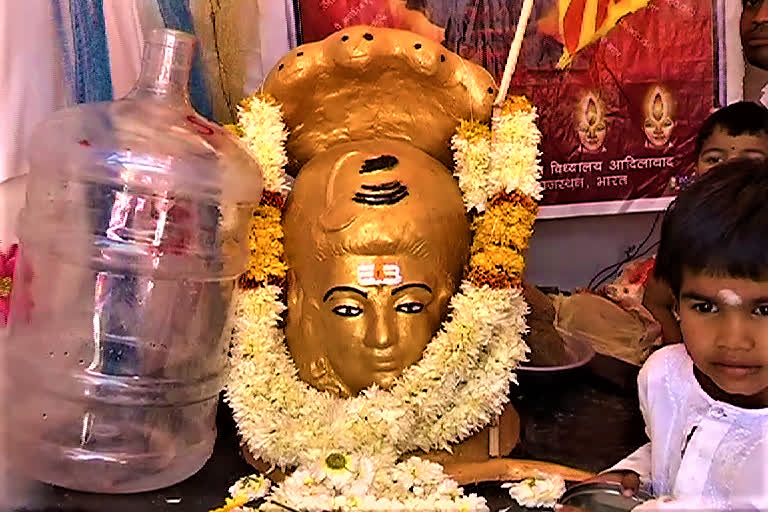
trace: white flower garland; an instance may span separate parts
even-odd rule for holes
[[[471,211],[473,208],[480,212],[485,210],[487,200],[494,194],[492,188],[485,179],[489,172],[490,166],[491,142],[490,132],[476,135],[472,141],[458,134],[453,136],[451,142],[456,170],[454,174],[458,179],[467,211]]]
[[[468,211],[475,209],[479,212],[483,212],[489,199],[501,192],[511,193],[517,190],[537,201],[542,197],[540,153],[538,148],[541,138],[541,134],[536,125],[537,114],[535,107],[518,100],[517,104],[505,108],[495,121],[492,133],[478,124],[466,123],[452,138],[451,143],[454,153],[455,173],[464,197],[466,207]]]
[[[520,336],[525,332],[527,307],[520,290],[478,287],[466,282],[451,302],[451,320],[445,323],[428,345],[421,360],[404,371],[389,392],[373,386],[356,398],[344,399],[316,390],[298,378],[296,367],[286,349],[283,331],[277,326],[285,307],[279,299],[282,290],[274,285],[240,292],[236,304],[232,355],[233,363],[226,398],[232,408],[243,439],[253,455],[284,468],[313,463],[319,453],[330,449],[377,457],[388,456],[394,459],[400,454],[416,450],[450,449],[450,444],[463,439],[487,425],[508,401],[509,384],[515,379],[513,371],[529,350]]]
[[[450,303],[450,317],[427,345],[421,360],[404,371],[389,392],[374,386],[347,400],[315,389],[299,379],[279,325],[285,308],[280,287],[265,284],[257,289],[238,291],[234,301],[232,364],[226,395],[242,437],[253,456],[284,468],[299,468],[277,487],[261,476],[240,482],[230,489],[233,496],[220,511],[254,510],[245,505],[255,499],[265,499],[259,510],[285,510],[277,502],[304,510],[316,510],[318,498],[335,510],[488,510],[484,499],[475,495],[464,496],[457,483],[443,474],[441,466],[415,457],[399,462],[400,455],[417,450],[445,449],[487,426],[507,403],[510,383],[515,381],[514,370],[529,350],[522,338],[528,308],[519,287],[494,288],[465,281]],[[492,142],[486,127],[482,132],[484,140],[453,138],[459,182],[467,210],[483,211],[487,201],[500,192],[518,192],[539,200],[541,194],[538,144],[541,136],[535,124],[535,110],[525,101],[504,112],[495,126]],[[284,171],[286,131],[279,105],[270,96],[248,98],[238,109],[241,137],[263,170],[266,191],[287,195],[292,181]],[[329,470],[329,454],[358,462]]]
[[[540,152],[537,147],[541,139],[541,134],[535,123],[537,116],[535,108],[531,106],[529,110],[519,110],[507,113],[502,113],[493,129],[493,139],[491,153],[490,181],[498,184],[502,190],[509,193],[517,190],[537,201],[541,200],[543,188],[540,182],[542,168],[539,160]]]
[[[343,463],[330,465],[328,460],[297,470],[278,485],[274,485],[263,476],[242,478],[230,488],[229,512],[252,512],[259,511],[284,512],[287,508],[304,512],[387,511],[443,511],[488,512],[484,498],[472,494],[466,495],[456,483],[445,475],[440,465],[415,457],[393,465],[377,465],[373,458],[352,458],[335,452],[336,461]],[[217,510],[227,510],[226,506]]]
[[[238,122],[242,133],[240,137],[255,160],[259,163],[264,182],[264,189],[277,192],[286,193],[290,190],[290,179],[284,170],[288,160],[285,149],[288,133],[285,127],[281,110],[279,106],[273,98],[252,96],[243,101],[237,108],[238,114]]]

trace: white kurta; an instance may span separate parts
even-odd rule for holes
[[[659,350],[650,357],[641,370],[638,379],[640,405],[650,442],[610,469],[630,469],[640,474],[642,482],[656,496],[673,496],[682,500],[687,504],[696,503],[700,509],[723,510],[768,510],[768,409],[745,409],[715,400],[703,391],[693,374],[693,363],[683,344],[676,344]]]

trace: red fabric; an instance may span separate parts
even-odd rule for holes
[[[0,252],[0,279],[9,278],[11,279],[11,286],[12,286],[15,275],[17,257],[18,253],[18,244],[13,244],[6,253]],[[0,326],[6,326],[7,324],[10,313],[10,293],[6,294],[0,295]]]

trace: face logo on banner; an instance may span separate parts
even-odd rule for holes
[[[606,110],[605,105],[601,99],[594,93],[590,91],[579,101],[575,114],[575,122],[580,143],[580,150],[589,153],[598,153],[606,151],[604,145],[607,132]]]
[[[645,105],[645,118],[643,128],[648,145],[655,148],[666,148],[670,143],[672,132],[675,126],[675,122],[672,118],[672,100],[669,93],[657,85],[651,89],[646,98]]]

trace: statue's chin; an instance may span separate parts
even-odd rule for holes
[[[383,389],[390,389],[394,384],[397,378],[402,372],[400,369],[396,371],[377,373],[374,378],[374,383]]]
[[[362,384],[358,381],[358,387],[350,386],[349,388],[351,396],[356,396],[372,386],[376,386],[382,389],[387,390],[391,389],[397,379],[402,373],[402,368],[385,372],[377,372],[371,375],[369,380]]]

